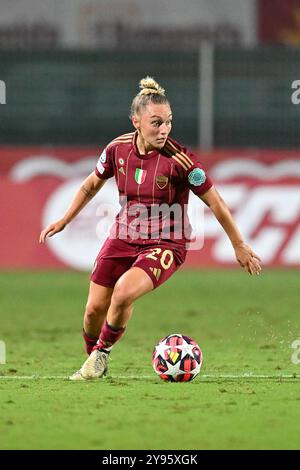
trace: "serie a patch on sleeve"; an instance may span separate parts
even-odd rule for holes
[[[204,170],[199,168],[195,168],[189,173],[188,178],[189,183],[194,186],[201,186],[206,180],[206,175]]]
[[[100,174],[103,174],[105,170],[104,166],[103,165],[106,161],[107,156],[106,153],[106,149],[104,149],[100,156],[98,161],[97,164],[97,168]]]

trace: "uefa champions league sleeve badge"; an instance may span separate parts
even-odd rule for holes
[[[196,186],[201,186],[206,180],[206,176],[205,171],[199,168],[196,168],[190,172],[188,176],[188,180],[191,185]]]

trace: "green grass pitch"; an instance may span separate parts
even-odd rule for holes
[[[252,278],[241,270],[207,271],[186,271],[180,270],[162,287],[137,301],[134,313],[126,333],[111,354],[110,376],[100,381],[73,383],[64,378],[77,369],[85,359],[81,336],[82,318],[88,287],[88,274],[70,272],[0,273],[0,340],[5,341],[7,353],[6,364],[0,366],[0,448],[7,449],[221,449],[299,449],[300,395],[300,366],[292,363],[292,342],[300,337],[299,300],[299,271],[265,271],[261,276]],[[204,359],[200,375],[191,383],[164,383],[153,371],[151,361],[153,347],[160,338],[171,333],[184,333],[194,338],[202,348]]]

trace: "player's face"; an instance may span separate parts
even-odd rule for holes
[[[142,112],[139,116],[135,116],[133,123],[138,130],[140,143],[142,143],[146,152],[154,148],[157,149],[161,149],[165,144],[167,138],[171,130],[172,124],[172,113],[169,105],[165,104],[156,104],[150,103]]]

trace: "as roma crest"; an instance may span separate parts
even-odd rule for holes
[[[160,188],[158,189],[163,189],[167,186],[168,182],[168,180],[169,180],[167,176],[162,175],[160,176],[156,176],[156,185]]]

